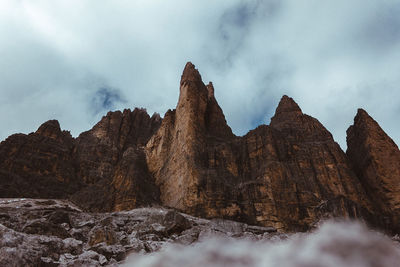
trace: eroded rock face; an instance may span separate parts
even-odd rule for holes
[[[296,227],[300,230],[318,219],[323,205],[327,202],[335,210],[336,216],[357,217],[370,216],[370,204],[364,190],[348,163],[346,156],[337,143],[333,140],[332,136],[319,121],[303,113],[293,99],[283,95],[269,126],[261,127],[257,129],[248,136],[248,142],[251,150],[255,151],[256,157],[249,155],[250,159],[255,158],[247,169],[254,170],[258,165],[266,187],[270,189],[270,202],[274,204],[273,212],[278,220],[283,222],[285,228],[291,228]],[[268,212],[262,215],[268,218]]]
[[[73,193],[79,189],[79,180],[76,174],[72,154],[74,147],[74,141],[69,132],[61,131],[58,121],[52,120],[41,125],[37,131],[28,135],[20,134],[16,134],[9,137],[4,141],[0,143],[0,197],[21,197],[64,198]]]
[[[206,209],[206,201],[219,201],[220,190],[214,190],[212,198],[206,197],[203,184],[207,181],[207,171],[208,159],[207,155],[208,149],[217,143],[211,139],[220,139],[223,144],[234,137],[231,130],[227,125],[224,116],[213,95],[213,88],[211,84],[207,88],[203,83],[199,73],[192,64],[188,62],[182,75],[179,99],[176,110],[167,112],[159,130],[146,145],[147,161],[150,171],[154,176],[161,193],[161,200],[164,205],[180,209],[193,214],[201,215],[214,212]]]
[[[349,150],[346,155],[319,121],[303,113],[294,100],[287,96],[283,96],[269,125],[261,125],[240,138],[233,134],[215,97],[213,83],[205,85],[198,71],[190,61],[185,67],[180,82],[180,94],[176,109],[168,111],[162,120],[157,114],[150,117],[145,110],[139,109],[110,112],[90,130],[73,139],[68,132],[61,130],[57,121],[47,121],[34,133],[12,135],[0,144],[0,197],[23,197],[68,198],[85,210],[97,212],[126,210],[155,203],[201,217],[210,218],[223,218],[290,231],[305,231],[322,218],[329,217],[346,217],[361,218],[376,226],[391,230],[399,221],[397,216],[400,205],[399,150],[393,142],[365,112],[360,111],[348,133]],[[101,230],[93,232],[94,240],[113,240],[113,233]],[[38,226],[34,224],[26,228],[36,232]]]
[[[158,202],[159,192],[148,172],[144,152],[142,148],[157,129],[161,123],[161,119],[157,113],[151,117],[142,109],[110,112],[89,131],[82,133],[76,140],[74,155],[79,176],[86,186],[72,196],[72,200],[87,209],[94,211],[105,211],[129,209]]]
[[[349,165],[345,154],[334,141],[331,134],[315,119],[304,114],[293,100],[287,96],[283,97],[269,126],[263,125],[252,131],[243,137],[237,137],[233,135],[215,98],[212,84],[205,86],[201,80],[201,76],[191,63],[187,63],[182,76],[179,99],[176,110],[167,112],[160,128],[147,144],[146,149],[148,167],[161,191],[161,202],[165,205],[176,208],[193,215],[211,218],[221,217],[289,230],[305,230],[322,216],[320,205],[328,203],[338,216],[360,217],[364,215],[371,216],[370,205],[363,189]],[[343,205],[337,198],[343,198],[348,205]]]
[[[399,218],[400,210],[400,152],[397,146],[393,141],[382,129],[379,125],[366,111],[359,109],[354,119],[354,123],[347,131],[347,143],[348,145],[347,154],[353,165],[355,171],[359,177],[368,194],[371,198],[377,210],[381,211],[385,216],[391,218],[395,213],[394,225],[400,222]]]
[[[162,120],[157,113],[151,118],[144,109],[134,109],[114,112],[110,112],[97,124],[90,130],[81,134],[77,139],[72,138],[69,132],[61,131],[59,124],[56,120],[49,121],[40,126],[36,132],[28,135],[20,134],[12,135],[0,144],[0,197],[69,198],[84,208],[93,211],[106,211],[128,209],[136,207],[149,205],[159,201],[159,192],[148,172],[143,147],[159,126]]]

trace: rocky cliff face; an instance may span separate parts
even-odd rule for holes
[[[12,135],[0,144],[0,197],[64,198],[69,198],[87,210],[96,211],[104,211],[128,209],[159,202],[159,192],[148,172],[143,147],[160,125],[161,119],[157,114],[150,117],[144,109],[136,109],[132,111],[128,110],[107,113],[92,129],[83,133],[75,139],[67,132],[61,130],[58,122],[54,120],[43,123],[35,133],[27,135],[20,134]]]
[[[315,119],[302,113],[299,107],[291,98],[284,96],[278,106],[269,126],[265,125],[259,127],[242,138],[242,157],[244,161],[240,167],[243,171],[243,180],[247,181],[244,192],[257,192],[247,196],[248,202],[253,203],[251,218],[256,218],[257,222],[266,225],[273,225],[278,228],[303,230],[319,218],[328,214],[338,216],[361,217],[365,216],[370,217],[370,203],[363,189],[348,163],[346,156],[337,143],[335,143],[330,133]]]
[[[218,216],[218,209],[211,207],[221,203],[229,205],[229,199],[225,199],[225,190],[229,196],[231,190],[228,189],[229,184],[223,181],[226,167],[224,162],[220,169],[221,177],[215,180],[216,173],[210,173],[216,170],[207,166],[214,163],[210,162],[209,154],[213,151],[213,147],[220,144],[231,153],[230,148],[224,144],[234,138],[231,130],[227,125],[223,114],[214,97],[212,83],[206,87],[203,83],[199,73],[192,64],[188,62],[181,78],[180,95],[176,110],[167,112],[159,130],[151,139],[146,146],[147,160],[150,172],[154,175],[156,183],[160,188],[162,204],[195,214],[200,214],[204,216]],[[213,192],[204,189],[211,186],[215,186]]]
[[[143,110],[139,109],[110,112],[89,131],[83,133],[76,139],[71,137],[68,132],[61,131],[57,121],[46,122],[36,132],[29,135],[13,135],[0,144],[0,197],[38,197],[68,198],[86,210],[95,211],[119,211],[156,203],[200,217],[230,219],[263,226],[269,226],[288,231],[307,230],[321,218],[334,216],[361,218],[377,226],[392,229],[397,220],[400,197],[399,179],[400,159],[398,148],[371,117],[360,111],[348,133],[349,148],[346,155],[319,121],[304,114],[294,100],[287,96],[283,96],[269,125],[262,125],[241,137],[235,136],[226,122],[224,115],[215,98],[213,83],[204,84],[198,71],[193,64],[188,63],[183,72],[180,84],[180,94],[176,109],[167,111],[163,120],[157,115],[150,116]]]
[[[303,114],[297,104],[287,96],[283,97],[269,126],[263,125],[241,137],[234,136],[226,123],[224,116],[213,95],[203,83],[199,74],[192,64],[188,63],[182,76],[179,101],[176,110],[168,112],[159,130],[149,141],[146,148],[149,169],[161,191],[161,202],[166,205],[197,216],[210,217],[222,217],[267,226],[273,226],[279,229],[305,230],[325,212],[337,215],[359,217],[370,212],[370,204],[363,189],[349,165],[345,154],[334,141],[330,133],[315,119]],[[329,206],[331,210],[322,212],[323,208]]]
[[[82,133],[76,140],[73,156],[76,162],[76,170],[80,178],[86,186],[73,195],[71,199],[85,208],[94,211],[104,211],[130,209],[140,206],[158,203],[159,195],[158,189],[154,184],[153,178],[148,173],[143,147],[159,126],[162,120],[157,113],[151,117],[142,109],[136,109],[132,111],[129,110],[110,112],[105,116],[89,131]]]
[[[58,121],[52,120],[41,125],[37,131],[28,135],[16,134],[9,137],[0,144],[0,197],[32,197],[53,198],[57,197],[64,198],[78,190],[80,184],[77,176],[75,170],[73,158],[74,141],[69,132],[61,131]]]
[[[371,117],[363,109],[359,109],[353,124],[347,131],[347,143],[348,145],[347,154],[362,184],[375,205],[376,209],[382,211],[387,219],[393,218],[395,226],[400,222],[400,152],[397,146],[389,136],[384,132],[376,121]]]

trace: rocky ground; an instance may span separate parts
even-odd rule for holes
[[[0,266],[139,266],[143,267],[202,266],[221,266],[240,267],[248,266],[321,267],[346,266],[396,267],[400,261],[400,248],[398,235],[391,239],[380,233],[372,231],[359,223],[351,222],[330,222],[319,225],[311,232],[286,234],[277,232],[274,228],[260,227],[221,219],[209,220],[197,218],[168,209],[157,207],[134,209],[129,211],[108,213],[89,213],[81,211],[78,207],[65,200],[41,199],[4,199],[0,200]]]
[[[123,262],[128,254],[146,255],[159,250],[169,244],[179,244],[188,245],[214,237],[230,237],[240,239],[251,239],[255,240],[286,237],[285,235],[277,233],[275,229],[255,226],[224,220],[207,220],[194,217],[164,208],[144,208],[121,212],[105,213],[90,213],[82,212],[78,207],[67,201],[47,199],[0,199],[0,266],[116,266]]]
[[[268,236],[259,240],[241,238],[223,237],[207,239],[189,246],[171,245],[159,252],[148,255],[131,254],[123,266],[158,267],[173,267],[177,266],[196,267],[210,266],[215,267],[336,267],[398,267],[400,262],[400,252],[399,243],[377,232],[372,231],[360,223],[347,221],[329,221],[324,223],[312,232],[291,234],[285,238],[279,235],[272,238]]]

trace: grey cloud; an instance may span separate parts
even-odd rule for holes
[[[364,29],[360,34],[360,39],[362,39],[367,46],[371,46],[371,49],[389,49],[394,46],[398,46],[400,39],[400,3],[396,3],[390,5],[386,4],[377,7],[369,22],[365,25]]]
[[[126,103],[126,101],[121,94],[120,91],[114,88],[108,87],[102,87],[95,91],[91,101],[91,109],[94,113],[95,115],[99,113],[100,112],[106,112],[115,108],[117,104],[122,104]]]
[[[269,123],[281,96],[287,94],[293,97],[305,112],[319,119],[332,133],[341,146],[345,147],[345,130],[351,123],[358,107],[364,107],[399,144],[400,128],[397,117],[399,106],[400,33],[399,4],[396,0],[351,1],[339,0],[330,2],[314,0],[304,2],[295,0],[203,1],[104,1],[95,3],[89,0],[52,1],[46,0],[40,2],[4,0],[0,6],[0,104],[0,140],[15,132],[29,132],[35,130],[46,119],[59,118],[62,128],[72,130],[73,136],[88,129],[109,109],[143,107],[152,112],[162,113],[176,105],[180,75],[186,61],[192,61],[200,71],[205,82],[213,81],[218,99],[234,132],[241,135],[261,123]]]

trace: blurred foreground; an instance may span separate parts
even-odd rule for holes
[[[399,243],[378,232],[374,232],[357,222],[336,222],[330,221],[325,223],[313,233],[294,234],[287,237],[279,236],[275,238],[267,238],[256,241],[251,239],[213,238],[197,243],[192,246],[169,246],[163,251],[148,255],[133,255],[129,256],[125,266],[160,267],[169,267],[180,266],[195,267],[212,266],[221,267],[225,266],[236,267],[329,267],[395,267],[400,266],[400,250]]]
[[[246,266],[313,267],[349,266],[354,267],[394,267],[400,264],[400,248],[397,236],[392,238],[371,230],[358,222],[340,221],[329,221],[317,226],[313,232],[287,234],[278,232],[272,227],[251,226],[243,223],[219,219],[209,220],[193,217],[173,210],[158,207],[135,209],[129,211],[108,213],[86,213],[68,201],[47,199],[0,199],[0,266],[119,266],[164,267],[187,266],[191,267],[219,266],[242,267]]]

